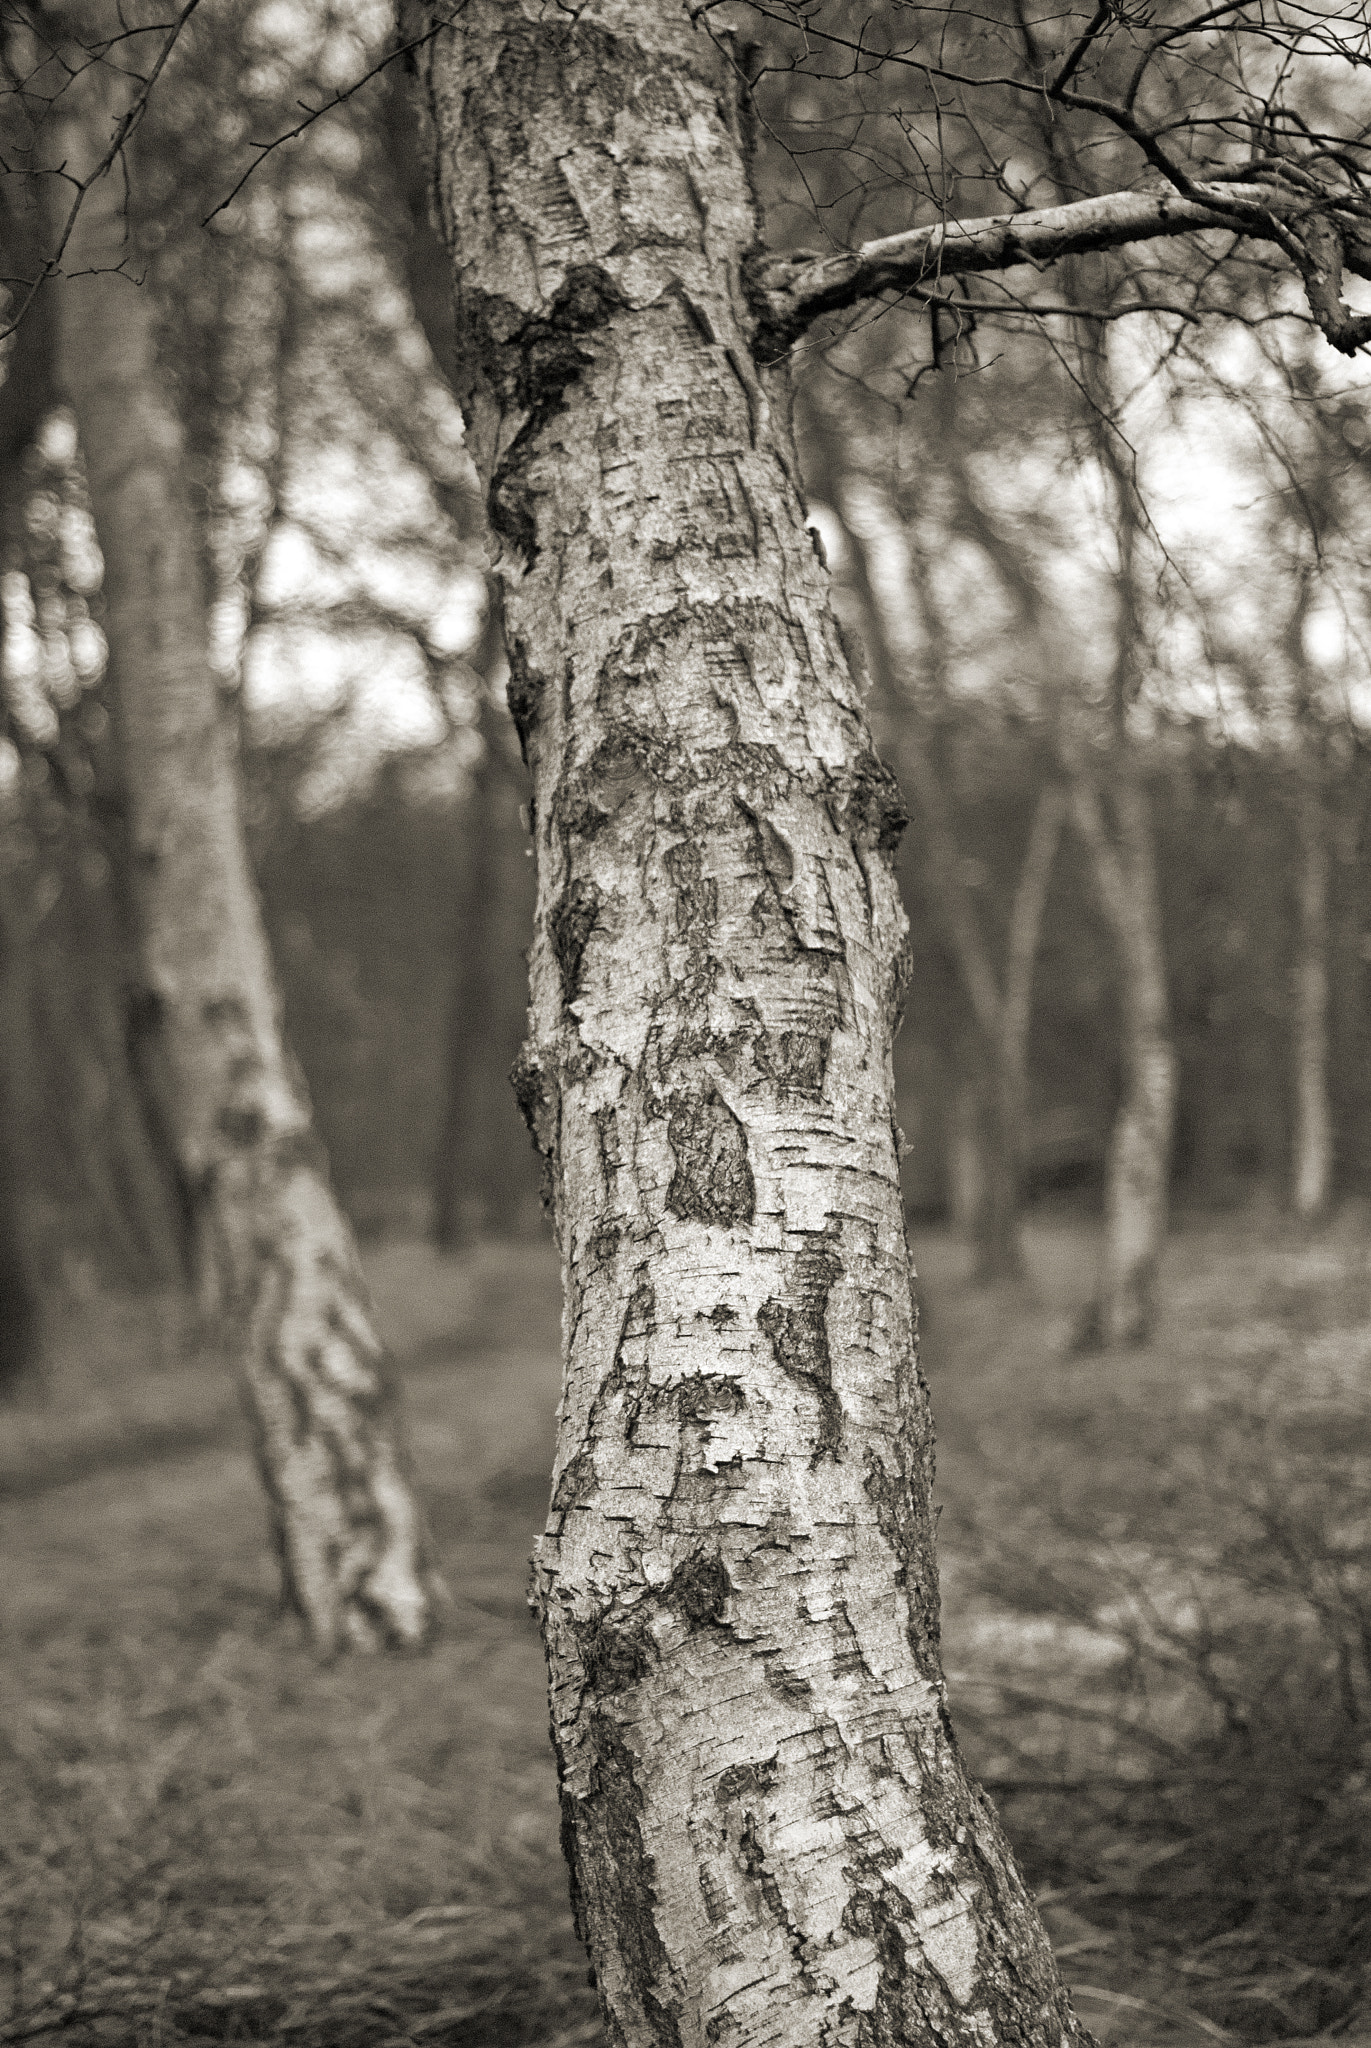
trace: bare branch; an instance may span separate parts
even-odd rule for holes
[[[1117,192],[1032,211],[941,222],[871,241],[839,255],[762,257],[754,263],[749,281],[760,345],[779,357],[819,317],[891,291],[904,294],[945,277],[999,271],[1026,264],[1039,268],[1065,257],[1118,248],[1130,243],[1224,229],[1294,249],[1316,322],[1333,345],[1349,355],[1371,339],[1371,316],[1353,315],[1338,296],[1343,269],[1371,279],[1371,239],[1363,222],[1329,195],[1320,207],[1273,184],[1206,181],[1189,196],[1167,189]]]
[[[87,192],[116,162],[145,113],[153,89],[187,22],[200,4],[200,0],[187,0],[169,27],[152,68],[140,82],[138,91],[116,124],[106,150],[85,178],[75,182],[75,192],[56,246],[28,287],[8,324],[0,328],[0,342],[7,338],[19,325],[45,281],[57,274]],[[119,38],[109,38],[103,47],[111,47]],[[54,174],[69,176],[61,166]],[[105,60],[93,57],[92,63]]]

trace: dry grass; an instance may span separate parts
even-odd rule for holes
[[[0,1712],[0,2042],[56,2038],[117,2048],[232,2039],[329,2048],[412,2041],[438,2048],[599,2044],[603,2037],[566,1903],[539,1642],[522,1600],[529,1544],[545,1507],[556,1391],[556,1276],[545,1258],[495,1252],[453,1268],[402,1246],[376,1260],[377,1299],[393,1338],[429,1362],[410,1376],[411,1429],[454,1606],[443,1642],[424,1659],[313,1664],[277,1612],[256,1484],[211,1360],[171,1373],[124,1355],[134,1384],[79,1432],[111,1461],[98,1476],[15,1495],[0,1511],[4,1571]],[[58,1354],[47,1404],[22,1412],[27,1443],[60,1476],[67,1409],[98,1373]],[[142,1459],[129,1416],[147,1406],[163,1429]],[[124,1340],[95,1319],[88,1333],[92,1357]],[[204,1425],[218,1439],[191,1452],[176,1437]],[[443,1315],[456,1338],[439,1357]]]
[[[527,1549],[544,1506],[556,1383],[556,1275],[547,1256],[521,1248],[446,1265],[403,1245],[372,1258],[380,1311],[410,1370],[412,1432],[455,1605],[447,1635],[430,1658],[316,1668],[276,1612],[255,1485],[212,1357],[185,1362],[133,1310],[95,1305],[60,1331],[47,1402],[24,1409],[0,1464],[13,1496],[0,1510],[0,2043],[50,2039],[133,2048],[232,2040],[314,2048],[598,2048],[603,2039],[566,1908],[538,1642],[522,1602]],[[1170,1260],[1168,1321],[1155,1348],[1116,1362],[1063,1355],[1090,1266],[1081,1231],[1031,1233],[1032,1287],[974,1295],[949,1239],[917,1245],[928,1300],[927,1361],[940,1423],[948,1661],[963,1739],[995,1788],[1088,2021],[1113,2044],[1365,2036],[1371,1867],[1364,1682],[1371,1394],[1371,1284],[1359,1240],[1332,1234],[1294,1248],[1215,1230],[1181,1236]]]
[[[1090,2022],[1115,2038],[1272,2040],[1371,2033],[1371,1275],[1360,1239],[1344,1232],[1298,1243],[1210,1229],[1181,1236],[1172,1247],[1165,1320],[1155,1347],[1120,1359],[1085,1361],[1034,1351],[1035,1338],[1069,1320],[1071,1286],[1089,1270],[1039,1238],[1040,1299],[1004,1298],[1005,1338],[969,1353],[963,1328],[941,1349],[936,1279],[929,1366],[947,1437],[943,1546],[953,1713],[978,1773],[991,1785]],[[953,1288],[949,1314],[983,1318],[994,1311]]]

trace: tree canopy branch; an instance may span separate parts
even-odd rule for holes
[[[1371,316],[1354,314],[1341,300],[1342,271],[1371,280],[1371,225],[1331,192],[1319,202],[1276,184],[1208,181],[1194,185],[1190,196],[1168,188],[1116,192],[1035,210],[940,222],[870,241],[834,256],[804,252],[755,258],[749,281],[761,348],[779,357],[818,319],[887,293],[909,294],[947,277],[1006,270],[1023,264],[1041,268],[1065,257],[1108,250],[1136,242],[1222,230],[1273,243],[1295,258],[1315,320],[1331,344],[1349,356],[1371,340]]]

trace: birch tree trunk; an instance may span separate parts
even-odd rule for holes
[[[904,818],[891,777],[874,757],[804,520],[781,381],[755,362],[742,269],[757,237],[730,63],[679,6],[595,0],[573,11],[473,0],[427,50],[445,232],[454,253],[472,382],[468,428],[504,547],[512,702],[533,774],[539,893],[521,1097],[551,1167],[566,1289],[564,1382],[552,1504],[534,1564],[573,1890],[613,2041],[621,2048],[832,2048],[920,2042],[1040,2044],[1083,2038],[988,1801],[967,1778],[946,1718],[930,1508],[931,1426],[918,1365],[897,1172],[890,1043],[908,963],[891,855]]]
[[[55,295],[58,375],[76,415],[105,570],[105,620],[128,806],[128,848],[145,983],[137,1020],[141,1053],[195,1207],[200,1246],[218,1284],[270,1503],[287,1594],[320,1652],[422,1643],[429,1630],[435,1586],[400,1440],[396,1388],[375,1330],[352,1234],[333,1197],[302,1080],[284,1042],[274,976],[244,842],[238,802],[235,718],[213,683],[194,516],[184,482],[181,433],[158,372],[151,294],[114,270],[126,254],[122,177],[108,173],[87,192]],[[71,174],[98,160],[115,114],[116,74],[95,62],[63,94],[50,148]]]
[[[1082,778],[1072,783],[1072,816],[1090,855],[1097,888],[1114,941],[1120,972],[1120,1005],[1124,1083],[1106,1161],[1104,1237],[1097,1297],[1083,1339],[1109,1348],[1146,1343],[1155,1320],[1157,1268],[1166,1233],[1176,1080],[1152,834],[1146,794],[1130,764],[1119,767],[1112,790],[1118,842],[1110,836],[1097,790]]]
[[[1298,766],[1297,811],[1300,857],[1297,885],[1296,957],[1294,966],[1292,1063],[1294,1107],[1291,1192],[1294,1211],[1301,1220],[1312,1221],[1326,1211],[1330,1198],[1333,1161],[1333,1133],[1329,1100],[1328,987],[1328,943],[1330,848],[1321,762],[1312,743],[1304,741]]]

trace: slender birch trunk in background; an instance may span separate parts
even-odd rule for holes
[[[23,1212],[19,1100],[29,1064],[23,1042],[28,977],[22,917],[8,887],[6,849],[0,849],[0,1392],[17,1386],[38,1359],[39,1301],[30,1268]],[[48,307],[42,307],[31,328],[21,327],[10,344],[0,385],[0,574],[12,567],[12,547],[27,482],[23,459],[52,401]],[[21,179],[0,179],[0,245],[15,270],[30,259],[39,239],[28,216],[33,211]],[[0,606],[0,659],[4,649],[4,613]],[[0,731],[8,721],[6,708],[0,704]],[[0,818],[0,830],[12,820]],[[11,819],[18,821],[17,801]]]
[[[1013,1170],[1012,1199],[1016,1217],[1023,1201],[1022,1184],[1028,1121],[1028,1051],[1032,1012],[1032,986],[1051,878],[1068,813],[1068,797],[1062,784],[1053,781],[1040,790],[1013,894],[1005,951],[1000,1029],[997,1040],[997,1074],[1001,1127],[1007,1135],[1006,1152]]]
[[[681,6],[603,0],[560,12],[472,0],[424,52],[469,365],[468,430],[504,549],[511,699],[534,777],[538,900],[522,1100],[551,1167],[566,1290],[564,1387],[552,1502],[535,1567],[574,1897],[613,2040],[623,2048],[858,2048],[858,2043],[1055,2044],[1084,2039],[990,1805],[967,1777],[949,1727],[939,1655],[928,1404],[918,1368],[897,1166],[890,1045],[908,962],[891,855],[904,819],[892,778],[875,757],[804,520],[782,379],[758,364],[740,275],[757,237],[732,68]]]
[[[452,987],[446,1021],[446,1091],[434,1181],[434,1242],[443,1251],[454,1252],[481,1235],[487,1223],[488,1190],[482,1171],[490,1164],[489,1128],[493,1106],[488,1099],[490,1077],[482,1071],[477,1053],[484,1040],[491,1004],[491,966],[496,950],[498,846],[493,812],[501,770],[492,753],[491,713],[483,696],[478,723],[485,751],[476,767],[468,800],[468,825],[460,926],[455,938]]]
[[[277,990],[239,816],[235,717],[213,682],[195,520],[184,481],[182,437],[158,368],[151,293],[113,271],[126,254],[122,176],[109,173],[87,192],[55,295],[58,375],[75,412],[105,569],[105,620],[128,806],[128,849],[145,984],[137,1024],[157,1101],[195,1205],[200,1243],[219,1290],[272,1511],[287,1593],[319,1651],[422,1644],[430,1629],[435,1585],[399,1433],[398,1394],[375,1329],[351,1231],[333,1196],[302,1079],[283,1039]],[[60,99],[48,158],[73,172],[98,160],[113,122],[119,75],[93,63]]]
[[[923,823],[929,892],[952,945],[972,1012],[976,1041],[959,1085],[950,1148],[953,1219],[973,1238],[980,1281],[1018,1277],[1023,1270],[1019,1229],[1027,1120],[1027,1057],[1033,975],[1050,880],[1068,809],[1060,783],[1048,783],[1039,795],[1013,894],[1002,973],[997,975],[972,891],[967,887],[950,804],[916,721],[910,681],[922,634],[909,612],[917,568],[894,510],[880,490],[867,480],[850,479],[835,491],[854,557],[856,594],[863,607],[869,659],[896,735],[896,758]]]
[[[478,723],[483,747],[468,800],[467,858],[454,943],[453,983],[447,1022],[447,1091],[435,1176],[435,1243],[450,1251],[484,1232],[508,1235],[528,1227],[538,1186],[537,1164],[509,1092],[509,1073],[526,1018],[524,959],[532,921],[532,873],[526,829],[522,822],[523,769],[513,755],[507,712],[482,688]],[[498,633],[492,661],[500,660]]]
[[[1157,1270],[1167,1227],[1176,1078],[1151,822],[1146,793],[1131,762],[1124,759],[1110,787],[1118,835],[1111,836],[1098,790],[1081,774],[1072,780],[1071,815],[1089,854],[1097,890],[1114,943],[1120,976],[1120,1016],[1123,1087],[1107,1154],[1103,1244],[1097,1294],[1082,1340],[1109,1348],[1146,1342],[1155,1320]]]
[[[1315,745],[1306,738],[1298,749],[1296,798],[1299,855],[1292,1033],[1293,1126],[1291,1196],[1296,1216],[1310,1222],[1326,1212],[1331,1194],[1334,1144],[1329,1095],[1329,903],[1330,847],[1322,761]]]

